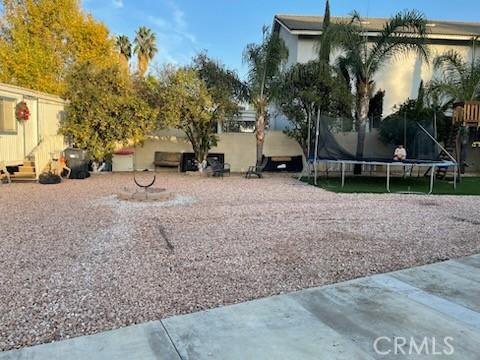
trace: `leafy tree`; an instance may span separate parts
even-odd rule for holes
[[[158,114],[160,106],[160,83],[159,79],[152,75],[148,75],[144,78],[134,77],[132,79],[132,84],[135,91],[138,95],[148,103],[151,108],[156,109]]]
[[[149,62],[152,60],[158,51],[156,43],[156,37],[154,33],[148,28],[142,26],[137,30],[136,35],[134,42],[134,51],[137,55],[138,65],[138,73],[140,77],[143,77],[147,71]]]
[[[473,60],[467,63],[460,54],[452,50],[439,56],[434,59],[434,68],[439,76],[433,79],[429,84],[429,93],[442,97],[449,102],[460,101],[468,101],[480,99],[480,60]]]
[[[128,72],[129,66],[129,62],[132,56],[132,45],[127,35],[121,35],[116,37],[116,44],[115,42],[116,50],[119,52],[120,62],[121,63],[123,68]]]
[[[152,110],[145,101],[135,94],[129,86],[118,65],[100,68],[96,67],[91,63],[87,62],[74,67],[67,77],[67,86],[64,97],[68,100],[66,107],[66,116],[61,125],[60,131],[71,138],[77,147],[88,149],[93,159],[98,161],[109,157],[119,143],[127,144],[131,142],[138,143],[154,128],[156,115],[156,111]]]
[[[371,93],[374,86],[374,77],[390,60],[414,51],[428,62],[428,52],[425,43],[425,36],[427,32],[426,19],[421,13],[414,10],[398,13],[387,21],[377,37],[371,39],[364,35],[363,27],[359,14],[355,12],[350,23],[336,24],[331,24],[321,37],[328,39],[332,45],[340,48],[344,54],[338,58],[338,65],[349,71],[350,77],[354,79],[356,91],[356,127],[358,134],[356,156],[360,158],[363,157]],[[357,166],[356,173],[360,172]]]
[[[223,65],[216,61],[211,59],[205,53],[201,53],[193,59],[193,69],[197,71],[199,78],[204,81],[213,102],[213,121],[228,124],[232,121],[234,116],[238,114],[239,110],[239,102],[245,99],[246,88],[244,83],[240,80],[235,72],[228,69]]]
[[[369,104],[369,110],[368,117],[372,120],[373,126],[374,128],[378,128],[382,120],[383,116],[383,102],[385,94],[385,91],[381,90],[378,90],[373,97],[371,97]]]
[[[65,77],[71,67],[84,62],[91,62],[98,66],[109,66],[117,61],[113,48],[113,43],[108,30],[102,23],[96,21],[81,9],[78,0],[2,0],[3,9],[0,32],[0,81],[55,94],[61,94],[65,85]]]
[[[352,96],[349,89],[342,76],[333,68],[320,61],[312,61],[305,64],[298,63],[288,69],[283,75],[280,80],[280,89],[278,93],[277,102],[282,111],[292,124],[292,128],[286,130],[287,135],[295,139],[299,143],[303,150],[306,157],[309,157],[309,150],[312,144],[307,139],[313,140],[311,135],[314,131],[315,118],[318,111],[325,115],[336,117],[342,117],[351,118]]]
[[[197,160],[199,164],[203,163],[206,159],[210,149],[217,144],[218,140],[214,124],[215,114],[214,101],[205,83],[199,76],[198,72],[193,69],[179,69],[171,73],[167,74],[160,84],[159,99],[160,100],[159,127],[173,127],[184,131],[191,144]]]
[[[268,107],[275,95],[275,85],[279,83],[277,80],[281,73],[281,65],[288,59],[288,48],[277,32],[271,33],[267,27],[263,27],[263,38],[260,44],[251,43],[245,48],[243,56],[244,62],[248,64],[248,98],[255,108],[256,114],[256,123],[255,132],[257,143],[256,160],[258,165],[261,163],[263,154],[263,147],[265,139],[265,129],[268,124]]]
[[[437,134],[438,139],[445,141],[449,133],[451,121],[444,114],[447,106],[439,107],[435,101],[426,96],[422,82],[420,83],[417,99],[408,99],[403,103],[396,107],[395,112],[381,121],[379,131],[380,139],[386,144],[403,144],[407,149],[414,149],[414,143],[416,135],[419,131],[417,121],[426,128],[432,128],[434,117],[436,118]],[[404,144],[406,137],[407,143]]]

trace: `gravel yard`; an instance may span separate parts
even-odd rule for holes
[[[234,176],[224,179],[195,177],[170,173],[159,173],[157,184],[177,194],[175,200],[164,203],[134,203],[118,201],[113,193],[133,184],[131,174],[99,175],[83,181],[70,180],[55,186],[32,184],[0,185],[0,351],[77,336],[271,295],[462,256],[480,252],[480,197],[347,194],[334,194],[299,182],[287,176],[271,176],[262,180],[248,180]]]

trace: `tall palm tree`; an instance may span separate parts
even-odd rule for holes
[[[116,41],[115,42],[116,48],[119,53],[121,63],[127,70],[128,68],[130,58],[131,60],[132,52],[132,45],[127,35],[121,35],[116,37]]]
[[[277,79],[281,73],[281,67],[288,57],[288,49],[286,45],[276,32],[271,33],[268,27],[263,27],[263,38],[261,44],[252,43],[248,44],[245,49],[243,55],[243,60],[248,66],[248,79],[247,83],[248,89],[248,98],[255,108],[256,114],[256,123],[255,132],[257,145],[256,148],[256,161],[258,166],[262,162],[264,139],[265,141],[265,129],[268,122],[268,107],[272,100],[275,94],[275,86]]]
[[[136,36],[134,42],[134,52],[137,56],[138,62],[138,72],[141,77],[143,77],[147,70],[149,62],[150,62],[158,51],[156,44],[156,37],[154,33],[149,28],[141,26],[137,31]]]
[[[465,61],[463,56],[452,50],[438,56],[434,60],[434,68],[439,76],[433,79],[429,84],[429,93],[437,95],[449,102],[458,101],[468,101],[480,99],[480,60],[473,60],[470,62]]]
[[[355,83],[356,91],[355,120],[358,133],[356,155],[359,158],[363,157],[369,109],[370,96],[374,88],[374,75],[392,59],[413,52],[415,52],[428,63],[428,50],[425,44],[425,37],[427,33],[427,24],[425,16],[414,10],[400,12],[388,20],[383,27],[378,36],[373,39],[369,39],[362,28],[363,22],[358,13],[354,13],[350,22],[341,24],[330,24],[322,37],[327,39],[332,45],[341,49],[344,54],[337,59],[339,66],[347,70]],[[356,173],[360,172],[357,166]]]

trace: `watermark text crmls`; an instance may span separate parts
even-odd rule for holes
[[[396,337],[380,336],[374,340],[373,345],[374,351],[379,355],[387,356],[388,355],[420,355],[443,356],[449,356],[455,354],[454,342],[454,338],[449,336],[440,338],[435,336],[431,337],[426,336],[424,337]]]

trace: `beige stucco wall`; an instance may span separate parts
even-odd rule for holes
[[[232,171],[237,172],[243,172],[255,163],[256,151],[256,143],[255,136],[251,133],[224,133],[219,135],[219,140],[218,145],[211,150],[212,153],[223,153],[225,156],[225,161],[231,164]],[[159,136],[146,140],[143,145],[135,147],[135,168],[138,170],[149,168],[153,168],[154,154],[157,151],[174,152],[192,152],[191,146],[187,139],[179,132],[171,131],[167,133],[162,132]],[[267,132],[264,148],[264,154],[268,156],[277,156],[284,155],[286,156],[301,155],[302,151],[298,143],[279,131]]]
[[[224,133],[219,135],[219,144],[210,151],[213,153],[221,153],[225,154],[225,161],[230,164],[233,172],[243,172],[247,170],[249,166],[255,164],[256,152],[256,142],[254,134],[250,133]],[[192,152],[191,146],[182,133],[176,131],[162,132],[159,136],[149,139],[142,145],[135,148],[135,166],[136,170],[153,169],[154,154],[156,151],[173,152]],[[296,141],[290,138],[280,131],[269,131],[266,136],[264,148],[264,154],[267,156],[289,156],[302,155],[302,150]],[[365,152],[366,156],[371,156],[388,155],[392,154],[394,149],[381,143],[376,132],[367,134]],[[356,133],[341,133],[336,135],[337,141],[341,144],[349,151],[354,153],[356,145]]]

